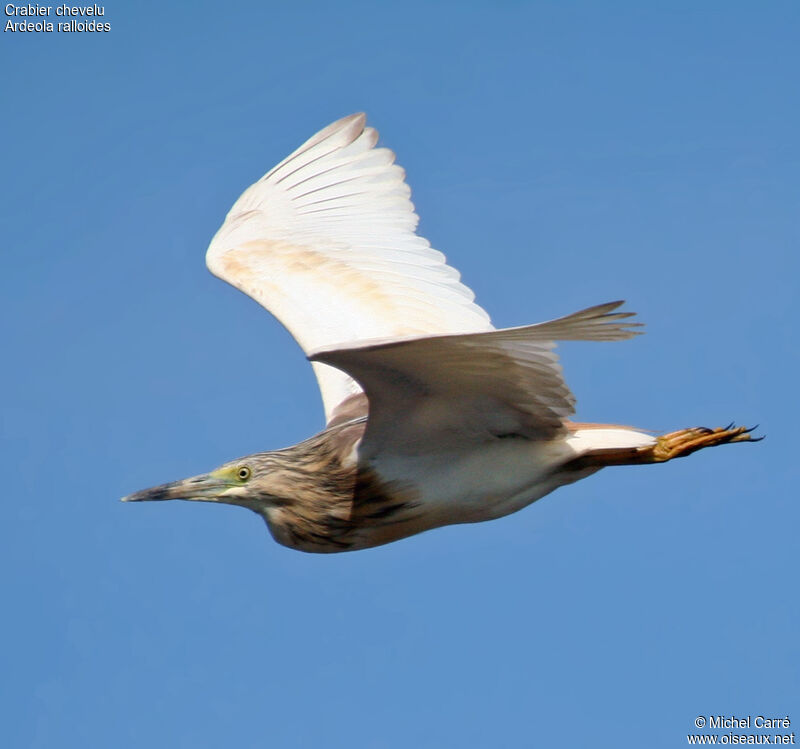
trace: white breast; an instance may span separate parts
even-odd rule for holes
[[[484,521],[516,511],[571,479],[553,480],[553,470],[574,456],[574,450],[564,441],[536,442],[518,439],[506,439],[483,445],[468,451],[459,450],[408,456],[395,455],[378,458],[372,466],[383,480],[401,485],[412,485],[418,494],[420,504],[434,525]]]
[[[652,444],[654,438],[644,433],[622,428],[579,430],[562,439],[550,441],[532,441],[520,439],[501,439],[466,450],[461,449],[413,455],[378,456],[372,466],[384,480],[402,485],[412,485],[418,493],[421,506],[429,517],[430,527],[447,524],[484,521],[515,512],[559,487],[590,475],[599,469],[593,468],[577,471],[561,471],[561,466],[595,448],[634,447]]]

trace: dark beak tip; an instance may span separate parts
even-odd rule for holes
[[[172,498],[168,491],[160,487],[157,488],[144,490],[127,495],[121,498],[120,502],[131,502],[154,501],[163,500]]]
[[[218,490],[225,485],[214,478],[205,475],[172,482],[132,493],[121,498],[121,502],[147,502],[169,500],[196,500],[215,501]]]

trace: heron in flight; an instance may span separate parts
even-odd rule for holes
[[[306,552],[334,552],[372,547],[445,525],[491,520],[517,511],[559,487],[583,478],[606,466],[660,463],[712,446],[752,440],[749,428],[689,428],[657,436],[636,428],[570,421],[576,400],[565,383],[553,349],[556,341],[618,341],[638,335],[630,312],[617,311],[623,302],[604,303],[545,323],[496,330],[454,268],[415,231],[418,222],[403,171],[391,150],[376,147],[378,133],[357,113],[334,122],[307,141],[241,195],[212,240],[205,257],[210,271],[258,301],[286,326],[311,361],[323,397],[326,429],[294,447],[251,455],[226,463],[209,473],[130,494],[124,501],[181,499],[239,505],[261,514],[277,542]]]

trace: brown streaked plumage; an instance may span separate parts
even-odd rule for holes
[[[211,271],[259,301],[285,324],[311,360],[322,392],[328,426],[322,432],[291,448],[252,455],[225,464],[211,473],[131,494],[125,501],[183,499],[239,505],[261,514],[278,542],[306,552],[332,552],[361,549],[386,543],[443,525],[489,520],[514,512],[559,487],[579,480],[606,466],[665,462],[718,444],[751,441],[750,430],[740,427],[686,429],[657,437],[632,427],[571,422],[575,400],[563,379],[553,349],[557,340],[618,341],[638,335],[631,313],[618,311],[621,301],[600,305],[538,325],[497,330],[441,254],[415,233],[417,219],[402,172],[388,149],[376,148],[377,134],[360,114],[341,119],[319,132],[247,190],[234,205],[209,247],[206,260]]]

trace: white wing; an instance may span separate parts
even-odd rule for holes
[[[403,169],[394,164],[395,155],[386,148],[375,148],[379,133],[365,126],[365,115],[357,114],[341,119],[319,132],[247,190],[239,197],[209,246],[206,258],[210,271],[260,302],[285,325],[307,354],[334,344],[342,348],[368,340],[492,330],[487,313],[473,302],[474,294],[459,281],[459,273],[445,263],[445,257],[414,232],[418,222]],[[360,390],[357,384],[342,371],[318,362],[313,363],[324,401],[327,420],[340,402]]]
[[[575,399],[565,383],[553,349],[555,340],[619,341],[636,335],[636,323],[620,322],[633,314],[614,312],[623,302],[612,302],[537,325],[471,334],[436,336],[367,346],[317,352],[310,358],[339,367],[354,377],[363,387],[369,401],[369,417],[360,455],[368,461],[381,453],[419,454],[456,445],[514,437],[538,440],[551,439],[566,430],[564,420],[574,412]]]

